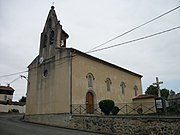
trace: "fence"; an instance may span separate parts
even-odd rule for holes
[[[166,109],[166,112],[169,114],[179,114],[180,116],[180,98],[177,98],[173,99],[169,99],[168,101],[168,105]]]
[[[118,114],[121,115],[139,114],[143,114],[156,113],[156,110],[155,103],[151,103],[152,102],[148,103],[116,103],[116,106],[120,109]],[[75,114],[102,114],[101,110],[97,104],[93,105],[79,104],[73,104],[72,107],[72,113]]]
[[[166,107],[162,110],[158,110],[156,107],[156,106],[155,102],[151,102],[137,103],[116,103],[115,105],[119,108],[119,112],[118,115],[157,115],[155,114],[162,115],[171,115],[175,114],[180,115],[180,100],[179,98],[179,102],[172,100],[167,101],[167,103]],[[102,114],[101,109],[100,109],[98,104],[93,105],[79,104],[73,104],[72,107],[72,113],[75,114]]]
[[[125,115],[133,115],[138,114],[140,115],[145,114],[149,114],[156,113],[156,107],[154,102],[147,102],[143,103],[117,103],[116,106],[120,108],[118,109],[120,109],[118,114]]]
[[[88,105],[88,106],[85,104],[73,104],[72,107],[72,113],[75,114],[101,114],[101,111],[98,105],[97,104],[95,105]]]

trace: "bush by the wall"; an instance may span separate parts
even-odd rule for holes
[[[120,110],[119,107],[115,106],[114,107],[111,112],[112,112],[113,115],[117,115]]]
[[[19,113],[19,110],[17,109],[11,109],[7,112],[10,113]]]
[[[142,114],[143,113],[143,109],[142,108],[138,108],[137,111],[138,114]]]
[[[109,115],[112,110],[114,107],[114,101],[112,100],[103,100],[99,102],[99,106],[101,110],[105,115]]]

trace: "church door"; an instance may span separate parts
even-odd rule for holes
[[[92,93],[90,92],[88,92],[86,96],[86,112],[88,113],[92,113],[90,114],[94,113],[94,97]]]

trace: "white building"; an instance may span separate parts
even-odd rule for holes
[[[8,86],[0,86],[0,103],[7,103],[8,101],[12,101],[14,91],[15,91],[12,87]]]

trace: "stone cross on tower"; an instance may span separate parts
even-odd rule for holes
[[[161,97],[160,88],[160,86],[158,86],[164,82],[159,82],[158,77],[156,77],[156,83],[153,83],[153,85],[156,85],[158,92],[158,97]]]

